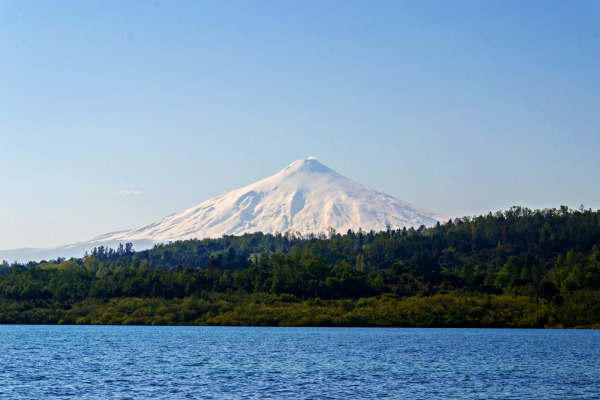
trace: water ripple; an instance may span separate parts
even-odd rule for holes
[[[214,399],[351,399],[593,399],[600,391],[600,331],[415,329],[271,328],[64,326],[0,326],[0,398],[21,399],[41,398],[114,399],[187,399],[191,398]]]

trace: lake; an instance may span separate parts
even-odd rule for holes
[[[212,399],[385,399],[596,399],[600,394],[600,331],[574,330],[429,329],[190,327],[60,326],[0,326],[0,397],[14,399],[70,398],[85,399],[111,398],[116,399],[184,399],[189,398]]]

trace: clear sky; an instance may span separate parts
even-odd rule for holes
[[[56,1],[0,0],[0,249],[54,246],[90,239],[102,233],[139,227],[222,193],[269,176],[295,160],[315,155],[322,163],[356,181],[409,202],[456,217],[477,215],[520,205],[532,208],[560,207],[600,209],[600,2],[596,1],[241,1]]]

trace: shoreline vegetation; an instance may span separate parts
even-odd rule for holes
[[[208,325],[281,326],[454,327],[551,328],[600,328],[600,211],[563,208],[532,210],[520,207],[483,216],[458,218],[431,228],[390,229],[380,232],[347,231],[342,234],[332,229],[326,234],[316,235],[258,233],[212,239],[180,241],[156,246],[150,250],[135,251],[129,242],[116,249],[97,248],[79,259],[61,259],[23,264],[3,262],[0,266],[0,324]]]

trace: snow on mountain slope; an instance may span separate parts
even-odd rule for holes
[[[348,230],[383,231],[389,226],[394,229],[405,227],[432,226],[438,221],[448,220],[444,215],[412,205],[385,194],[372,190],[353,181],[328,168],[312,157],[292,163],[276,174],[252,184],[220,195],[181,212],[173,214],[157,222],[133,230],[116,232],[99,236],[89,241],[51,249],[27,249],[0,251],[0,259],[24,261],[68,257],[81,257],[85,251],[101,245],[116,248],[119,243],[132,242],[136,251],[148,248],[157,243],[196,238],[217,238],[223,235],[237,235],[261,231],[265,233],[327,233],[330,227],[343,234]]]
[[[165,242],[184,239],[238,235],[249,232],[282,233],[289,231],[293,233],[326,233],[330,227],[343,234],[348,230],[384,230],[388,226],[396,228],[425,225],[432,226],[439,220],[446,220],[443,215],[404,202],[382,193],[367,188],[339,174],[317,161],[314,157],[294,162],[273,176],[205,201],[189,209],[169,216],[158,222],[134,230],[103,237],[103,240],[150,240],[156,242]]]

